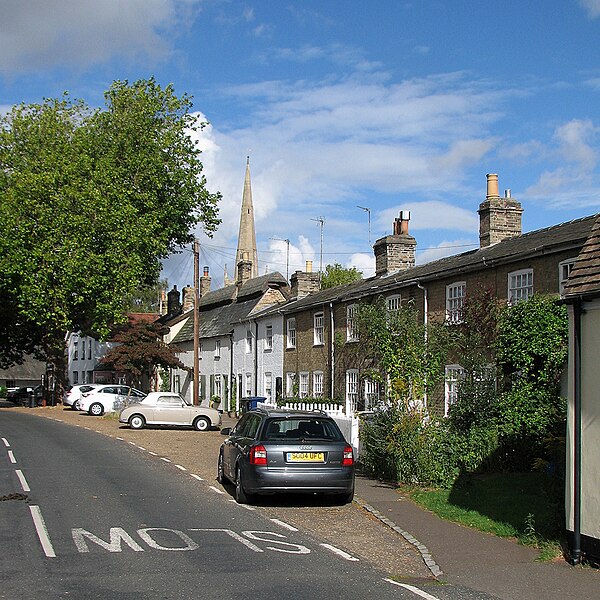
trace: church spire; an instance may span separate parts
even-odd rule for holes
[[[258,261],[254,220],[249,160],[248,155],[246,168],[242,202],[238,240],[238,246],[236,254],[236,261],[235,265],[237,270],[239,262],[243,260],[251,262],[251,278],[258,277]],[[236,283],[243,283],[240,280]]]

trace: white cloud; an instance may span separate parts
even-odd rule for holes
[[[441,242],[436,246],[420,251],[417,248],[416,264],[425,264],[448,256],[452,256],[478,247],[480,242],[468,239],[455,239],[457,240],[450,241],[446,240]]]
[[[375,260],[374,255],[363,253],[352,254],[348,262],[345,266],[348,268],[354,267],[361,271],[364,278],[372,277],[375,273]]]
[[[590,19],[594,19],[600,16],[600,0],[579,0],[580,5],[585,9]]]
[[[85,69],[93,65],[108,61],[116,55],[134,60],[159,59],[168,55],[171,49],[171,40],[177,28],[183,26],[199,0],[103,0],[62,0],[56,3],[45,0],[29,0],[25,2],[2,2],[3,33],[0,37],[0,72],[7,75],[63,65]]]
[[[479,223],[477,215],[469,210],[440,201],[426,201],[422,202],[408,202],[400,206],[391,207],[380,212],[377,216],[377,224],[383,229],[391,233],[393,221],[398,217],[401,210],[409,210],[410,214],[409,230],[442,229],[471,232],[478,230]]]

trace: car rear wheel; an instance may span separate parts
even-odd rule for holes
[[[206,431],[209,429],[210,425],[210,421],[205,417],[199,417],[194,421],[193,425],[194,429],[198,431]]]
[[[242,504],[251,504],[254,495],[249,494],[245,491],[243,482],[243,478],[241,470],[238,465],[236,470],[235,493],[235,499],[237,503]]]
[[[139,415],[133,415],[129,420],[129,424],[132,429],[142,429],[145,425],[145,420],[143,416]]]
[[[224,454],[220,453],[218,459],[217,475],[217,479],[218,483],[223,484],[225,483],[226,479],[224,472],[223,455]]]
[[[348,504],[352,502],[354,497],[354,490],[351,491],[351,492],[340,494],[335,497],[336,504],[341,505],[339,506]]]
[[[96,402],[96,403],[91,404],[89,408],[89,414],[93,416],[100,416],[103,414],[104,410],[102,404]]]

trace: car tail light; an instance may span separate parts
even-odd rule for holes
[[[250,464],[257,465],[267,465],[267,453],[266,448],[262,445],[251,446],[250,453]]]
[[[342,466],[349,466],[353,465],[354,461],[353,460],[353,450],[351,446],[346,446],[344,449],[343,455]]]

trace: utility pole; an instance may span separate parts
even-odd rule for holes
[[[370,208],[359,206],[356,207],[368,213],[368,229],[369,243],[371,246],[371,212]]]
[[[287,246],[286,259],[286,280],[289,280],[289,260],[290,244],[290,240],[288,239],[284,239],[276,237],[272,237],[271,239],[274,240],[281,241],[285,242]]]
[[[193,405],[199,405],[199,241],[195,239],[193,248],[194,260],[194,311],[193,315],[194,321],[194,355],[193,378],[193,394],[192,401]]]
[[[320,281],[322,277],[323,267],[323,233],[324,225],[325,221],[323,217],[320,217],[316,219],[310,219],[316,222],[320,225],[320,260],[319,277]]]

